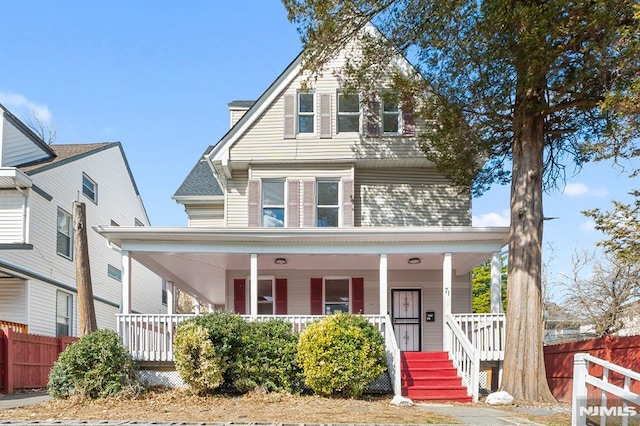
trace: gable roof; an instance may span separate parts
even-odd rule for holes
[[[0,116],[4,116],[9,122],[17,128],[30,140],[41,149],[45,152],[44,153],[50,156],[54,156],[55,155],[53,151],[47,143],[19,119],[14,115],[5,107],[0,103]]]
[[[223,192],[218,182],[215,178],[210,167],[204,158],[215,147],[211,144],[205,151],[173,196],[173,199],[184,197],[222,196]]]

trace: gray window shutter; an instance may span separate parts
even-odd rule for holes
[[[354,227],[354,205],[353,201],[354,189],[354,183],[353,179],[349,178],[343,178],[342,182],[343,184],[343,198],[342,202],[343,218],[343,227]]]
[[[405,136],[415,136],[416,134],[416,130],[414,121],[413,114],[408,112],[404,112],[402,115],[402,123],[403,127],[402,128],[404,137]]]
[[[260,227],[261,221],[261,204],[260,181],[259,179],[251,179],[248,183],[248,227]]]
[[[296,180],[288,181],[288,210],[287,214],[288,216],[287,227],[300,227],[300,181]]]
[[[291,139],[295,138],[295,95],[291,94],[284,94],[284,139]]]
[[[309,180],[303,182],[303,227],[316,227],[315,218],[315,180]]]
[[[379,137],[381,132],[380,124],[380,102],[377,98],[369,101],[367,109],[366,124],[366,132],[368,137]]]
[[[332,97],[330,93],[324,93],[319,96],[320,101],[319,112],[319,118],[320,122],[319,129],[319,134],[320,138],[332,138],[332,115],[331,111],[332,107]]]

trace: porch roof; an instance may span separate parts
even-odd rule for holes
[[[225,270],[249,270],[251,253],[258,255],[258,270],[265,271],[300,269],[317,270],[362,270],[379,268],[379,255],[383,253],[388,255],[388,270],[417,269],[442,269],[442,253],[452,253],[452,266],[458,276],[467,273],[474,267],[489,259],[494,252],[501,251],[508,239],[508,227],[479,228],[475,227],[330,228],[206,228],[184,227],[127,227],[99,226],[94,229],[111,243],[129,252],[130,256],[165,279],[173,282],[179,287],[195,296],[214,303],[224,302],[224,286],[211,284],[225,282]],[[408,264],[408,258],[420,257],[420,264]],[[285,266],[274,263],[279,256],[287,259]]]

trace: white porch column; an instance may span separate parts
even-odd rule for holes
[[[199,298],[195,297],[194,298],[194,312],[196,315],[200,315],[201,314],[200,307],[200,302]]]
[[[258,312],[258,300],[257,296],[258,290],[258,269],[257,267],[258,263],[257,254],[253,253],[252,252],[250,262],[250,315],[256,317]]]
[[[121,278],[122,278],[121,284],[122,288],[121,303],[121,314],[131,314],[131,260],[129,251],[125,250],[121,250],[122,262],[122,274]]]
[[[443,294],[442,292],[443,308],[443,350],[448,352],[450,349],[450,333],[445,322],[445,317],[451,314],[452,298],[452,253],[444,253],[443,260],[442,275],[443,273]]]
[[[500,252],[494,252],[491,259],[491,313],[503,313],[502,299],[501,288],[501,274],[502,266],[501,261],[502,261]]]
[[[388,312],[388,280],[387,276],[388,268],[388,263],[387,254],[380,254],[379,277],[379,315],[386,315]]]
[[[174,283],[171,281],[166,281],[166,286],[167,308],[167,314],[172,315],[175,313],[175,290]]]

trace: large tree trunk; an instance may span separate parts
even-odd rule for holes
[[[543,318],[541,280],[542,261],[541,257],[543,218],[542,198],[544,137],[544,119],[540,114],[536,114],[544,100],[541,91],[534,89],[520,92],[516,100],[515,112],[511,197],[511,214],[509,244],[507,299],[507,322],[505,355],[502,388],[518,400],[551,402],[555,400],[549,389],[545,369],[543,347]]]
[[[97,331],[97,324],[93,297],[89,257],[86,226],[86,219],[85,204],[75,201],[73,204],[73,221],[75,252],[76,274],[78,297],[79,320],[80,332],[81,337],[92,332]]]

